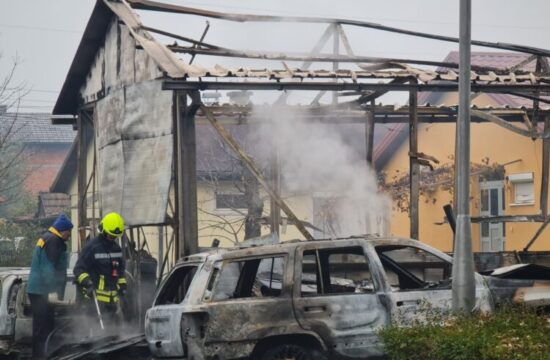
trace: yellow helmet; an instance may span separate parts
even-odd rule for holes
[[[100,223],[99,228],[101,232],[115,237],[119,237],[123,235],[124,229],[124,220],[118,213],[112,212],[103,217]]]

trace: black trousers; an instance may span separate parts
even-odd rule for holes
[[[47,337],[54,327],[54,314],[53,307],[49,304],[47,295],[33,294],[28,294],[31,304],[33,321],[32,330],[32,359],[39,359],[46,358],[46,348],[45,348]]]

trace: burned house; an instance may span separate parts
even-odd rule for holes
[[[457,88],[457,63],[404,59],[385,59],[354,55],[344,31],[344,26],[356,26],[396,32],[401,30],[363,22],[351,22],[343,19],[297,18],[227,14],[144,0],[113,1],[105,0],[97,2],[54,109],[56,123],[73,123],[78,129],[77,146],[52,189],[74,194],[75,249],[81,245],[88,233],[94,232],[102,213],[117,211],[123,214],[130,228],[128,236],[138,249],[150,247],[168,265],[180,256],[193,253],[219,235],[208,234],[201,244],[199,202],[217,203],[229,210],[246,210],[244,216],[250,215],[250,202],[245,209],[240,194],[220,190],[199,192],[201,179],[207,179],[215,165],[200,167],[201,159],[206,159],[200,145],[206,138],[201,127],[220,144],[231,159],[237,159],[259,185],[269,209],[253,216],[253,222],[261,222],[270,232],[279,233],[285,224],[297,230],[291,236],[311,239],[317,227],[313,217],[311,193],[306,201],[285,201],[280,170],[291,157],[255,157],[239,140],[239,132],[230,129],[246,122],[250,127],[263,114],[240,97],[235,103],[205,102],[200,95],[204,91],[320,91],[307,106],[287,105],[310,122],[338,127],[355,126],[351,131],[363,138],[364,152],[344,154],[356,160],[349,173],[353,175],[368,171],[383,154],[375,144],[383,135],[375,125],[384,124],[410,124],[408,158],[411,167],[410,190],[410,236],[418,239],[420,165],[429,164],[432,157],[419,151],[417,132],[419,122],[454,123],[457,115],[457,106],[433,107],[420,103],[417,93],[425,91],[455,92]],[[196,39],[142,23],[140,16],[152,12],[203,17],[236,22],[312,22],[328,25],[311,54],[263,53],[233,50]],[[473,66],[472,91],[489,93],[512,91],[532,100],[541,92],[548,91],[547,53],[539,49],[486,43],[482,45],[526,52],[538,58],[544,71],[534,72],[509,68]],[[539,108],[537,100],[532,109],[496,107],[486,110],[472,109],[472,122],[491,122],[523,135],[548,141],[536,123],[547,115],[547,110]],[[222,65],[201,66],[198,59],[209,56],[269,61],[271,68]],[[389,90],[409,93],[409,104],[402,107],[386,106],[374,102]],[[531,221],[543,224],[547,221],[546,201],[541,204],[542,214],[506,218],[501,221]],[[319,54],[330,38],[334,40],[334,54]],[[208,214],[224,223],[233,222],[222,212]],[[327,92],[333,95],[330,106],[319,101]],[[473,219],[480,222],[494,221],[494,215]],[[287,93],[278,94],[278,103],[286,103]],[[529,118],[529,130],[517,126]],[[338,94],[349,97],[349,102],[338,101]],[[324,155],[329,170],[334,159]],[[311,62],[319,62],[321,67],[310,68]],[[427,33],[414,33],[410,35],[428,37]],[[288,66],[289,62],[304,62],[297,66]],[[232,174],[220,182],[232,182]],[[542,176],[547,185],[548,168]],[[340,54],[340,41],[345,52]],[[306,149],[295,154],[312,152]],[[356,200],[366,203],[359,195]]]

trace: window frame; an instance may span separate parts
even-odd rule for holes
[[[322,247],[309,248],[304,247],[300,249],[300,256],[297,260],[298,276],[295,280],[296,288],[298,289],[295,295],[303,299],[316,297],[339,296],[362,295],[373,295],[379,290],[379,286],[376,280],[376,276],[373,272],[372,262],[368,252],[362,244],[349,244],[344,246]],[[325,292],[326,285],[332,285],[330,281],[330,264],[329,260],[330,256],[335,254],[342,255],[348,254],[355,255],[360,255],[349,252],[343,252],[347,249],[353,249],[355,248],[360,249],[365,260],[365,264],[368,268],[373,289],[367,292]],[[321,251],[327,253],[324,259],[320,259],[321,263],[321,267],[316,259],[315,265],[316,269],[315,275],[317,286],[317,292],[310,295],[304,295],[301,290],[304,271],[303,272],[304,260],[310,251],[318,259]],[[320,284],[318,271],[319,267],[321,270],[322,293],[318,293]],[[327,268],[328,270],[328,278],[326,272]]]
[[[397,267],[410,281],[415,282],[419,285],[424,284],[431,284],[421,279],[420,279],[406,268],[402,267],[394,260],[388,256],[383,257],[381,253],[378,252],[377,248],[394,247],[397,249],[402,248],[411,248],[431,255],[450,267],[451,274],[449,274],[448,279],[451,279],[453,262],[425,248],[408,244],[398,244],[392,245],[382,244],[384,245],[379,244],[372,247],[379,260],[381,267],[381,271],[384,277],[389,290],[392,292],[403,293],[403,292],[443,290],[451,290],[452,286],[452,281],[448,281],[444,286],[427,286],[402,289],[400,288],[396,289],[391,284],[383,261],[389,261],[391,265]],[[397,276],[401,275],[392,269],[396,274]]]
[[[276,253],[272,254],[267,254],[252,256],[229,258],[216,260],[212,265],[212,269],[210,272],[203,296],[201,300],[210,304],[223,303],[234,301],[259,301],[273,299],[281,299],[289,296],[286,286],[285,275],[288,270],[289,263],[289,257],[287,253]],[[244,262],[258,260],[262,261],[264,259],[275,259],[277,258],[281,258],[283,262],[283,270],[281,276],[281,292],[279,296],[245,297],[233,297],[225,299],[214,299],[215,290],[217,287],[224,269],[229,263]],[[236,286],[238,286],[241,281],[241,273],[238,278]],[[256,270],[256,276],[258,274]]]
[[[193,282],[201,270],[201,267],[199,263],[188,263],[174,268],[162,283],[158,293],[155,297],[153,306],[160,306],[182,304],[189,297],[191,290],[193,286]],[[194,273],[193,277],[189,283],[185,295],[181,301],[176,303],[168,303],[164,302],[159,304],[160,299],[164,296],[166,296],[167,288],[170,284],[171,280],[176,273],[177,272],[182,271],[187,268],[188,269],[185,278],[187,278],[187,274],[194,269]]]
[[[507,178],[512,188],[512,193],[510,206],[530,206],[535,205],[536,199],[536,192],[534,174],[535,173],[529,172],[523,173],[510,174]],[[525,201],[518,201],[518,187],[526,185],[530,187],[530,191],[531,198]]]
[[[246,198],[245,194],[240,192],[234,191],[215,191],[214,194],[214,209],[218,212],[237,212],[241,210],[245,210],[247,209]],[[227,196],[242,197],[244,202],[244,207],[219,207],[218,204],[218,196]]]

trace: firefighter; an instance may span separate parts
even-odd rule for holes
[[[90,306],[95,308],[93,297],[96,297],[106,321],[117,322],[117,312],[121,298],[126,297],[127,284],[125,276],[125,264],[121,248],[115,240],[122,236],[124,231],[124,220],[119,214],[112,212],[103,217],[99,226],[99,235],[89,241],[82,250],[73,270],[76,280],[82,291],[84,298],[88,299]]]
[[[54,312],[48,300],[48,294],[56,292],[59,300],[63,300],[65,291],[68,261],[66,241],[69,239],[73,225],[66,215],[60,214],[47,232],[43,234],[37,243],[33,253],[30,272],[28,280],[27,291],[31,304],[33,322],[32,327],[32,359],[46,359],[46,354],[45,344],[48,336],[54,327]]]

